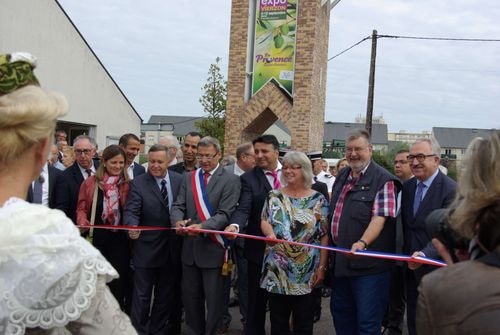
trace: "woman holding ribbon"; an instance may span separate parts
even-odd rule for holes
[[[15,53],[11,55],[0,55],[0,264],[0,334],[64,334],[68,333],[79,334],[136,334],[127,316],[119,310],[118,304],[106,286],[107,282],[117,277],[117,272],[96,249],[80,236],[79,231],[61,211],[50,209],[41,205],[27,203],[24,199],[28,188],[33,180],[39,177],[42,167],[46,162],[52,141],[57,118],[65,114],[67,109],[66,100],[61,96],[41,89],[33,73],[36,62],[33,56],[25,53]]]
[[[122,226],[123,209],[126,202],[129,189],[128,176],[125,166],[126,155],[123,149],[117,145],[110,145],[103,150],[101,162],[95,174],[87,178],[80,187],[76,214],[78,225],[101,225]],[[128,237],[126,231],[110,229],[92,229],[92,243],[103,255],[119,273],[120,278],[114,280],[108,284],[110,289],[122,308],[124,309],[125,288],[130,276],[130,250]]]
[[[290,334],[289,323],[291,315],[293,320],[293,334],[313,334],[313,318],[314,308],[311,290],[323,281],[327,267],[328,257],[328,251],[310,247],[285,243],[275,243],[270,242],[266,248],[262,270],[261,287],[270,293],[269,299],[271,327],[271,334]],[[284,187],[270,192],[266,200],[262,214],[261,230],[269,238],[315,245],[328,246],[327,219],[330,205],[323,195],[311,189],[311,182],[313,178],[311,163],[305,154],[295,151],[290,151],[284,156],[282,166],[281,182]]]

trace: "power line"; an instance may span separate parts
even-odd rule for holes
[[[329,61],[339,56],[353,48],[365,41],[372,38],[370,37],[372,36],[367,36],[358,42],[348,48],[337,54],[328,59],[328,61]]]
[[[432,37],[412,36],[390,35],[377,35],[377,39],[378,38],[413,39],[418,40],[429,40],[448,41],[452,41],[475,42],[500,42],[500,39],[490,39],[468,38],[460,38],[438,37]],[[328,59],[329,61],[339,56],[355,47],[365,41],[372,38],[371,36],[367,36],[361,40],[344,50]]]
[[[490,39],[468,38],[460,38],[438,37],[432,37],[410,36],[388,35],[378,35],[378,38],[395,38],[406,39],[427,40],[452,41],[476,42],[500,42],[500,39]]]

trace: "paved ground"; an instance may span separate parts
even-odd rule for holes
[[[333,328],[333,324],[329,306],[330,298],[322,298],[322,313],[321,318],[318,322],[314,324],[314,334],[330,334],[334,335],[335,333]],[[240,319],[239,311],[238,306],[230,307],[230,312],[232,316],[232,321],[230,325],[229,330],[226,334],[229,335],[243,335],[243,328]],[[269,320],[266,324],[266,329],[267,335],[270,335]],[[184,331],[182,334],[186,334]]]

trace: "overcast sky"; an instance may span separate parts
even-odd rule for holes
[[[58,0],[145,122],[153,115],[203,116],[203,111],[199,101],[210,64],[218,57],[223,58],[222,69],[225,76],[227,72],[229,41],[231,0],[146,0],[141,2],[129,0]],[[433,126],[476,128],[500,128],[500,42],[466,42],[378,38],[375,89],[374,116],[383,115],[390,131],[406,130],[413,131],[431,130]],[[331,11],[329,49],[329,58],[369,35],[376,29],[380,35],[493,39],[500,39],[500,0],[343,0]],[[366,113],[367,92],[371,42],[369,39],[328,63],[327,94],[325,121],[352,122],[357,115]]]

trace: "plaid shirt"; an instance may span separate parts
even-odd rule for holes
[[[393,181],[389,179],[384,185],[376,194],[372,209],[372,216],[391,217],[396,218],[396,199],[395,186]],[[338,239],[338,232],[340,219],[345,198],[347,194],[362,177],[363,173],[357,178],[352,177],[352,171],[343,187],[343,188],[335,207],[331,224],[331,232],[334,242],[337,243]]]

